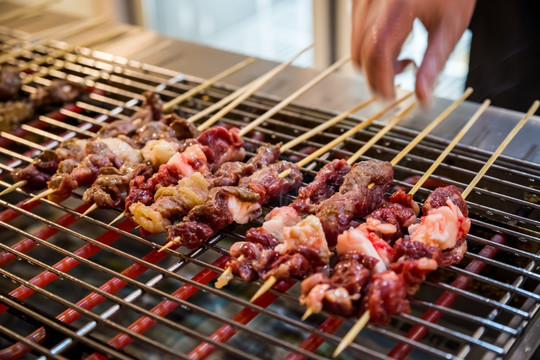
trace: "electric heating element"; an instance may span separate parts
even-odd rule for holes
[[[303,308],[298,304],[299,282],[266,292],[252,304],[249,299],[261,284],[234,281],[221,290],[212,284],[223,271],[231,243],[243,238],[247,228],[261,225],[261,219],[246,225],[229,226],[193,252],[184,249],[157,251],[165,242],[164,236],[141,237],[127,220],[108,225],[120,212],[100,209],[81,217],[89,205],[82,202],[80,189],[60,205],[44,199],[26,204],[31,194],[18,190],[1,197],[0,310],[0,359],[18,356],[62,358],[303,358],[328,359],[355,321],[321,313],[302,321]],[[369,324],[339,357],[345,358],[528,358],[538,345],[540,286],[540,204],[540,165],[501,155],[467,198],[472,223],[467,254],[461,264],[440,269],[430,275],[412,300],[412,313],[394,317],[389,326],[381,327]],[[25,49],[17,47],[24,43],[17,33],[2,30],[0,40],[3,51],[16,51],[16,55],[2,58],[7,63],[29,69],[23,90],[29,93],[57,78],[83,82],[91,91],[74,104],[40,116],[1,136],[1,189],[11,186],[10,169],[27,163],[46,148],[54,148],[62,139],[93,136],[103,122],[127,118],[139,107],[143,91],[155,90],[165,103],[203,83],[201,79],[84,48],[46,40]],[[267,119],[245,138],[248,154],[265,142],[288,142],[336,115],[319,109],[289,105]],[[443,183],[465,188],[490,157],[490,152],[457,144],[414,197],[421,203],[435,186]],[[448,141],[428,135],[394,166],[395,185],[409,190],[447,146]],[[334,158],[351,156],[384,128],[385,122],[375,121],[302,168],[307,183],[319,168]],[[361,159],[392,160],[419,133],[395,125],[365,151]],[[304,158],[307,150],[321,148],[365,119],[352,115],[286,151],[281,157],[294,161]],[[272,108],[278,102],[273,98],[254,94],[221,118],[220,123],[243,127]],[[186,118],[230,95],[236,89],[214,84],[178,105],[174,111]],[[294,193],[266,205],[265,210],[293,201]]]

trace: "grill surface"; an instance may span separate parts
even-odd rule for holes
[[[45,200],[24,205],[30,195],[20,190],[0,198],[1,251],[0,256],[0,334],[0,356],[22,355],[55,357],[172,358],[327,358],[354,321],[321,314],[300,322],[304,310],[298,303],[299,283],[290,283],[285,293],[270,290],[252,305],[248,300],[261,283],[247,284],[235,281],[221,291],[211,284],[223,269],[231,242],[243,238],[246,229],[261,222],[241,226],[231,226],[194,251],[157,252],[165,237],[140,237],[127,221],[111,226],[107,225],[119,212],[98,209],[88,217],[79,217],[89,206],[81,201],[81,189],[60,205]],[[431,273],[412,301],[412,314],[395,317],[387,328],[369,325],[340,357],[399,358],[529,358],[538,344],[539,268],[540,165],[501,156],[467,199],[472,219],[468,253],[460,264]],[[57,77],[83,82],[95,90],[75,104],[59,109],[10,133],[47,148],[55,148],[58,139],[91,135],[100,128],[95,124],[128,117],[139,107],[142,91],[155,89],[165,102],[201,83],[200,79],[83,48],[72,49],[62,42],[39,43],[8,62],[18,66],[41,59],[46,60],[29,68],[33,72],[48,69],[22,89],[29,92]],[[336,114],[290,105],[257,129],[271,143],[286,142]],[[430,179],[465,188],[490,155],[484,151],[458,145]],[[421,176],[448,143],[443,139],[428,136],[395,167],[395,185],[410,189],[410,177]],[[9,170],[40,154],[36,147],[6,135],[0,138],[1,187],[10,186]],[[362,157],[390,160],[417,134],[413,131],[395,127]],[[304,169],[304,181],[310,181],[318,168],[336,156],[352,154],[383,126],[377,122]],[[254,95],[221,121],[241,127],[276,104],[274,99]],[[227,86],[214,86],[181,105],[176,111],[186,117],[231,93]],[[353,116],[284,154],[284,158],[304,155],[299,150],[306,146],[320,147],[355,125],[360,118]],[[3,51],[15,50],[21,43],[20,35],[3,31],[0,40]],[[293,194],[268,204],[267,209],[292,201]],[[415,199],[422,202],[432,188],[422,187]],[[248,148],[254,149],[262,143],[246,138]],[[422,328],[428,331],[424,337],[409,333]],[[62,120],[60,125],[48,119]]]

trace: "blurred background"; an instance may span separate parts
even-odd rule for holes
[[[47,0],[43,1],[23,0],[11,0],[10,3],[27,5],[46,2],[48,9],[77,18],[83,17],[87,19],[105,17],[117,23],[134,25],[163,35],[220,49],[279,62],[283,62],[304,47],[314,42],[314,50],[307,52],[295,62],[296,66],[322,69],[349,53],[350,31],[350,0],[138,0]],[[471,33],[467,31],[457,46],[440,78],[434,94],[442,98],[455,99],[463,92],[468,68],[469,50]],[[402,51],[402,56],[411,58],[419,65],[427,42],[427,35],[421,23],[417,22]],[[407,89],[414,89],[414,70],[412,66],[396,78],[396,83]],[[342,70],[353,76],[359,76],[359,70],[348,66]],[[149,51],[159,52],[168,50],[164,46]]]

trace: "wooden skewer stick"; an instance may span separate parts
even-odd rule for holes
[[[48,189],[40,193],[32,198],[28,200],[24,203],[25,205],[30,203],[41,199],[46,197],[51,194],[52,194],[58,190],[55,189]]]
[[[163,251],[169,248],[175,244],[177,242],[173,241],[170,241],[163,246],[157,251],[158,253]]]
[[[288,66],[292,64],[297,58],[305,52],[313,47],[313,45],[310,45],[302,50],[298,53],[294,55],[291,59],[277,66],[267,73],[261,78],[259,78],[255,84],[251,86],[239,96],[235,99],[228,105],[222,109],[217,113],[200,126],[198,128],[199,130],[203,130],[207,128],[216,122],[220,119],[230,111],[249,97],[268,82],[276,75]]]
[[[375,120],[384,114],[392,109],[400,103],[408,98],[413,95],[413,92],[408,92],[407,94],[389,104],[381,110],[375,114],[358,124],[329,143],[311,154],[297,163],[299,167],[303,167],[311,162],[321,155],[327,152],[334,147],[344,141],[357,132],[371,124]],[[285,170],[278,176],[283,177],[287,176],[290,172],[289,170]]]
[[[470,193],[511,141],[519,131],[538,109],[540,105],[540,101],[536,100],[525,115],[515,126],[506,137],[488,160],[462,193],[462,198],[465,199]],[[340,343],[333,355],[335,357],[342,351],[352,343],[358,334],[363,328],[367,322],[362,320],[363,324],[360,324],[363,317],[366,316],[369,320],[369,311],[365,311],[364,315],[357,322]],[[466,126],[470,127],[474,123],[489,104],[489,100],[486,100],[469,121]],[[456,141],[449,144],[446,151],[441,154],[437,160],[442,157],[441,161],[455,145]],[[419,181],[420,185],[418,186],[419,188],[429,175],[427,176],[423,176]],[[417,186],[414,186],[409,193],[413,193],[417,191]],[[464,135],[461,131],[456,137],[459,137],[458,141]],[[436,168],[432,166],[428,171],[432,172]]]
[[[94,203],[94,204],[91,205],[85,212],[80,215],[82,216],[86,216],[90,213],[98,208],[98,205]]]
[[[113,219],[109,224],[110,227],[112,225],[121,219],[125,216],[125,212],[120,213],[115,219]]]
[[[270,289],[277,281],[277,280],[274,276],[270,276],[257,291],[252,297],[249,302],[253,302]]]
[[[467,197],[479,181],[507,146],[512,140],[519,131],[525,124],[534,114],[538,109],[540,105],[540,101],[536,100],[529,109],[525,116],[520,120],[503,141],[499,147],[495,151],[475,177],[471,182],[467,188],[463,191],[462,196],[463,198]]]
[[[231,267],[227,267],[217,280],[215,283],[215,287],[217,288],[221,288],[227,285],[233,277],[232,271]],[[242,255],[238,257],[238,261],[242,261],[244,259],[244,255]]]
[[[239,132],[239,136],[243,136],[251,131],[256,127],[265,121],[271,118],[271,117],[290,104],[299,97],[319,83],[327,77],[333,72],[340,67],[346,63],[350,61],[350,57],[346,56],[336,62],[327,68],[306,84],[297,90],[292,94],[286,98],[245,127]]]
[[[468,131],[473,125],[480,117],[483,112],[487,109],[491,102],[489,99],[486,99],[477,111],[473,115],[470,119],[458,133],[452,141],[417,182],[409,192],[413,196],[422,185],[437,168],[455,146]]]
[[[379,131],[379,133],[374,137],[377,141],[379,139],[378,135],[382,133],[381,137],[407,115],[417,104],[416,100],[404,110],[399,113],[389,124]],[[252,302],[262,295],[276,283],[277,279],[273,276],[272,276],[267,279],[252,298],[250,301]],[[370,141],[363,146],[356,154],[361,154],[374,144],[376,141]],[[349,158],[347,161],[349,165],[353,164],[359,156]],[[285,170],[280,176],[284,173],[289,174]],[[309,316],[306,311],[305,317]],[[300,165],[300,161],[298,164]]]
[[[308,307],[305,312],[301,318],[302,321],[304,321],[308,318],[313,314],[313,311],[311,307]]]
[[[36,2],[32,4],[19,8],[5,13],[0,16],[0,23],[2,23],[19,18],[28,14],[28,13],[32,13],[40,11],[44,8],[54,3],[59,1],[57,0],[41,0],[43,1]]]
[[[332,355],[332,357],[336,357],[346,348],[353,342],[357,335],[366,325],[370,318],[370,312],[366,310],[363,314],[355,324],[349,331],[342,340]]]
[[[27,181],[26,180],[22,180],[13,184],[7,188],[0,192],[0,196],[2,196],[11,192],[25,185],[26,185]]]
[[[203,82],[199,85],[182,94],[174,99],[164,104],[163,109],[168,110],[173,107],[181,103],[187,99],[209,87],[219,81],[231,75],[247,66],[255,61],[255,57],[249,57],[234,65],[220,73],[207,80]]]

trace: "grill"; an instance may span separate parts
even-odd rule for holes
[[[46,200],[23,204],[30,195],[20,189],[1,198],[0,304],[0,357],[101,358],[301,358],[326,359],[355,321],[321,313],[301,322],[304,309],[298,304],[299,284],[293,281],[278,291],[272,289],[252,304],[248,300],[261,283],[247,284],[235,281],[221,291],[211,284],[223,270],[231,242],[242,239],[247,228],[261,225],[260,220],[244,226],[230,226],[195,251],[156,251],[165,241],[163,236],[142,237],[127,221],[108,225],[120,212],[98,209],[88,217],[80,217],[89,205],[82,202],[80,190],[60,205]],[[538,344],[540,293],[539,251],[540,213],[540,165],[503,155],[498,159],[467,199],[472,222],[468,253],[460,264],[432,272],[411,301],[412,314],[396,316],[386,328],[369,324],[340,357],[345,358],[486,358],[530,358]],[[100,123],[128,117],[139,107],[144,90],[156,90],[166,102],[200,84],[202,79],[56,41],[40,41],[27,48],[21,35],[4,29],[0,34],[2,51],[17,51],[8,63],[25,66],[38,75],[22,89],[30,93],[57,77],[87,84],[94,90],[78,102],[42,116],[1,137],[2,188],[10,185],[9,172],[14,167],[25,164],[46,148],[53,148],[64,138],[93,136]],[[336,115],[329,111],[290,105],[257,128],[269,142],[288,141]],[[485,151],[457,144],[426,185],[442,182],[465,188],[491,154]],[[411,178],[421,176],[448,144],[447,140],[429,135],[395,166],[395,185],[411,189]],[[319,168],[334,157],[352,155],[385,125],[377,121],[302,170],[308,182]],[[412,130],[395,126],[362,157],[390,160],[418,134]],[[241,127],[277,104],[277,99],[258,95],[250,97],[220,121]],[[216,84],[180,105],[176,111],[186,117],[230,94],[235,89]],[[358,123],[362,116],[352,116],[296,147],[321,147]],[[266,210],[292,201],[292,194],[266,205]],[[414,199],[424,201],[432,188],[422,187]],[[287,150],[283,158],[303,157],[301,150]],[[263,143],[246,137],[247,148],[252,150]]]

